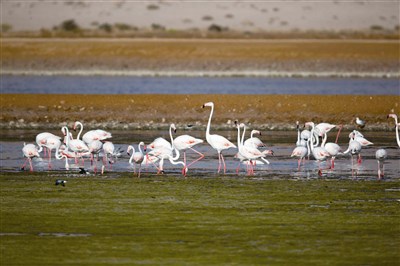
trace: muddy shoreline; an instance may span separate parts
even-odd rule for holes
[[[72,125],[74,121],[79,120],[85,123],[88,127],[112,129],[148,129],[167,128],[170,123],[182,125],[192,125],[198,128],[205,128],[210,112],[209,108],[203,109],[202,104],[212,100],[215,104],[213,123],[215,129],[223,129],[232,128],[235,118],[247,124],[261,129],[278,130],[294,128],[296,121],[303,121],[328,122],[334,124],[342,124],[349,128],[355,127],[354,119],[357,115],[367,121],[367,126],[362,130],[370,130],[377,131],[392,128],[392,121],[388,121],[386,117],[388,113],[399,113],[400,96],[385,96],[373,95],[369,96],[333,95],[324,96],[316,95],[155,95],[57,95],[1,94],[1,101],[2,109],[0,119],[0,128],[59,128],[64,125]]]

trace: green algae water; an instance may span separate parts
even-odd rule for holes
[[[0,231],[1,265],[53,265],[70,264],[103,265],[108,264],[131,265],[139,264],[156,265],[319,265],[327,264],[344,265],[397,265],[400,260],[400,207],[400,180],[371,181],[355,180],[334,180],[322,179],[304,180],[215,176],[191,177],[144,175],[142,179],[132,178],[131,173],[121,173],[105,176],[85,176],[60,173],[1,173],[0,178],[1,204],[0,214],[1,226]],[[54,185],[55,179],[64,179],[68,181],[65,187]]]

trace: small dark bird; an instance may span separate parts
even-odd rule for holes
[[[357,126],[357,127],[362,128],[364,128],[366,123],[366,121],[361,119],[358,117],[357,116],[355,122]]]
[[[58,185],[66,186],[65,185],[67,181],[65,180],[57,179],[55,182],[56,187]]]
[[[83,168],[78,168],[80,169],[79,174],[87,174],[86,170]]]

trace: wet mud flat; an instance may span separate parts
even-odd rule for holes
[[[133,178],[127,173],[104,176],[75,176],[58,172],[50,173],[25,173],[1,173],[0,178],[0,189],[2,198],[0,244],[2,249],[1,264],[108,264],[117,262],[125,264],[187,264],[191,265],[208,264],[302,264],[396,264],[399,260],[398,247],[400,243],[398,221],[399,190],[400,184],[398,179],[383,182],[355,180],[331,180],[321,179],[307,180],[279,179],[261,180],[257,178],[216,176],[208,178],[194,176],[186,179],[176,176]],[[53,185],[56,179],[69,179],[65,187]]]
[[[155,129],[168,128],[170,123],[175,123],[179,128],[189,125],[197,129],[204,129],[208,120],[210,110],[201,108],[203,104],[210,101],[215,102],[215,109],[212,121],[212,127],[216,129],[229,129],[233,127],[236,119],[254,128],[271,130],[288,129],[294,129],[296,120],[302,123],[309,121],[342,124],[349,129],[355,128],[354,119],[358,116],[367,121],[367,126],[362,130],[387,130],[393,127],[393,121],[387,119],[387,113],[399,113],[400,96],[389,96],[371,95],[367,96],[355,95],[220,95],[159,95],[155,94],[145,95],[91,95],[21,94],[1,94],[1,103],[0,127],[4,129],[9,128],[18,128],[25,129],[34,128],[39,129],[60,128],[65,125],[72,127],[74,122],[78,120],[84,123],[86,128],[119,129]]]

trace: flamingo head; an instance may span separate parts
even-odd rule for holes
[[[390,114],[389,115],[388,113],[387,118],[391,118],[395,119],[395,124],[397,124],[398,118],[396,114],[392,113]]]
[[[314,123],[312,122],[306,122],[304,126],[306,127],[310,126],[313,127],[314,125]]]
[[[170,125],[170,129],[173,129],[174,133],[176,133],[176,127],[174,123],[173,123]]]
[[[261,137],[261,132],[258,130],[252,130],[252,132],[251,133],[260,135]]]
[[[204,104],[203,104],[202,108],[205,108],[206,106],[211,107],[215,106],[214,105],[214,103],[212,102],[208,102]]]

